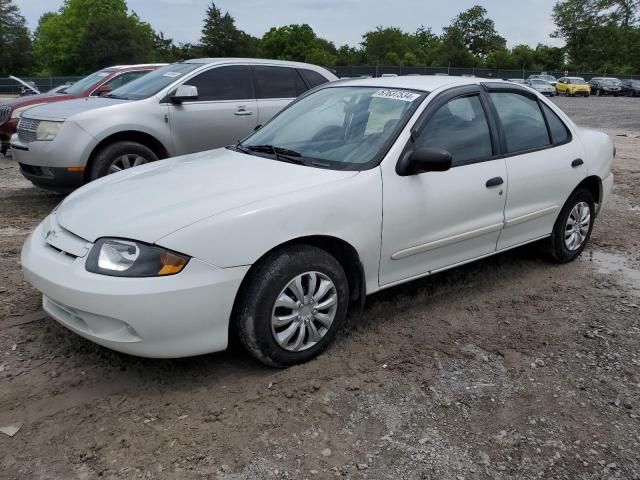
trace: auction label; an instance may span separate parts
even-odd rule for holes
[[[377,98],[387,98],[399,100],[404,101],[411,102],[420,97],[420,94],[408,91],[403,90],[385,89],[381,89],[371,96]]]

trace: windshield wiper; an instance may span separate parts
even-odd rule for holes
[[[306,165],[306,162],[302,159],[302,155],[298,152],[285,148],[279,147],[272,145],[257,145],[245,146],[237,145],[236,148],[240,147],[252,151],[263,153],[270,153],[274,155],[277,160],[284,161],[301,165]]]

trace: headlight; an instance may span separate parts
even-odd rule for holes
[[[13,111],[11,115],[11,119],[17,119],[21,118],[22,113],[27,110],[34,107],[42,105],[46,104],[45,103],[42,103],[38,104],[33,104],[17,108],[17,109],[13,110]]]
[[[41,141],[52,141],[56,137],[61,126],[63,122],[45,121],[40,121],[36,131],[36,140]]]
[[[190,257],[156,246],[129,240],[103,238],[97,241],[89,254],[86,264],[87,271],[104,275],[124,277],[145,277],[166,276],[176,274],[182,271],[189,261]]]

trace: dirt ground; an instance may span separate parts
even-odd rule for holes
[[[172,361],[145,360],[115,353],[88,342],[40,314],[40,295],[22,281],[18,255],[26,235],[61,199],[38,190],[22,179],[11,160],[0,158],[0,427],[21,422],[22,427],[13,438],[0,433],[0,479],[140,478],[149,479],[321,479],[325,478],[380,479],[640,479],[640,98],[558,98],[558,103],[580,124],[606,130],[617,142],[616,183],[611,201],[596,222],[591,244],[577,262],[560,266],[548,263],[530,246],[370,296],[363,315],[350,317],[345,331],[327,353],[305,365],[277,371],[256,364],[236,346],[223,353]]]

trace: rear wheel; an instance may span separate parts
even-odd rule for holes
[[[572,261],[580,255],[586,246],[591,236],[595,214],[595,205],[591,192],[585,188],[579,188],[572,194],[563,207],[556,221],[550,238],[545,241],[544,247],[549,257],[558,263],[566,263]]]
[[[244,347],[258,360],[272,367],[284,367],[305,362],[320,354],[334,339],[346,316],[348,306],[349,290],[346,275],[341,265],[332,255],[317,247],[306,245],[296,245],[277,250],[267,256],[256,268],[237,299],[234,310],[233,321],[239,338]]]
[[[131,141],[118,141],[106,146],[98,152],[91,166],[89,174],[92,180],[114,173],[158,160],[157,155],[149,148],[139,143]]]

